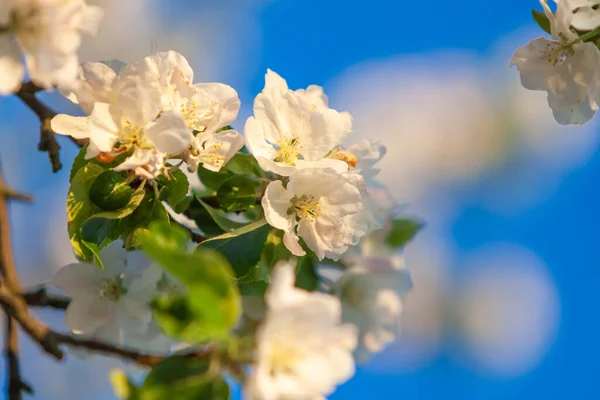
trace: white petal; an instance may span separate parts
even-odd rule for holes
[[[90,136],[90,140],[100,152],[111,152],[116,141],[120,128],[120,120],[121,116],[119,110],[115,107],[106,103],[95,103],[93,110],[89,118]]]
[[[287,83],[280,75],[273,71],[267,68],[267,72],[265,76],[265,90],[275,90],[285,92],[289,90]]]
[[[291,215],[287,213],[291,205],[291,200],[294,195],[285,189],[281,181],[272,181],[267,187],[261,202],[264,209],[266,219],[269,224],[277,229],[290,230],[293,225],[292,219],[294,218],[293,214]]]
[[[89,293],[96,285],[99,280],[102,279],[102,271],[96,266],[92,264],[79,262],[66,265],[59,269],[52,279],[51,281],[51,285],[72,296]]]
[[[51,127],[54,132],[63,135],[67,135],[77,139],[86,139],[90,137],[90,130],[88,117],[75,117],[64,114],[60,114],[51,119]]]
[[[159,151],[165,153],[178,153],[189,146],[193,138],[192,132],[189,129],[185,120],[178,114],[172,111],[163,111],[159,119],[148,127],[145,132],[146,136]]]
[[[16,92],[19,88],[23,79],[24,69],[19,56],[19,51],[15,44],[11,42],[11,37],[5,34],[0,36],[0,95],[6,95]]]
[[[103,325],[111,322],[112,314],[112,305],[109,301],[97,297],[89,296],[89,297],[77,299],[72,301],[65,312],[65,324],[69,329],[78,333],[83,333],[92,331]]]

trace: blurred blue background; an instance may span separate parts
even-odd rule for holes
[[[285,76],[291,88],[323,84],[333,107],[353,113],[354,127],[349,143],[364,137],[383,141],[389,148],[380,177],[400,203],[406,203],[408,212],[426,219],[428,227],[406,250],[406,264],[413,274],[415,287],[406,305],[403,338],[358,371],[355,377],[338,389],[331,399],[463,399],[600,398],[596,375],[600,351],[596,291],[600,277],[600,213],[598,125],[593,122],[583,127],[562,127],[554,122],[543,93],[530,93],[519,87],[517,72],[507,67],[513,50],[542,33],[531,21],[530,10],[541,6],[534,0],[477,1],[319,0],[108,0],[91,2],[106,7],[106,20],[99,37],[87,41],[81,55],[84,60],[120,59],[130,62],[153,51],[174,49],[187,56],[196,72],[196,81],[222,81],[237,89],[243,104],[237,129],[250,114],[253,98],[262,88],[267,67]],[[18,266],[27,286],[49,279],[55,270],[71,260],[64,211],[69,165],[77,151],[68,140],[61,140],[64,169],[52,175],[46,154],[37,152],[38,126],[34,115],[14,98],[0,98],[0,157],[7,182],[37,198],[33,205],[14,205],[12,210]],[[106,371],[123,365],[113,360],[95,359],[89,363],[72,358],[58,367],[25,339],[25,375],[37,389],[36,399],[112,399]],[[57,110],[75,113],[78,109],[54,93],[43,98]],[[60,328],[61,315],[45,310],[40,316]]]

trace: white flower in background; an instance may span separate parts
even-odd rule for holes
[[[266,295],[268,309],[266,317],[257,332],[256,359],[252,374],[246,384],[246,393],[249,399],[264,400],[299,399],[323,399],[335,390],[337,385],[346,381],[354,374],[355,368],[352,353],[356,346],[357,331],[355,326],[341,323],[341,305],[338,298],[322,293],[308,292],[294,287],[295,268],[293,264],[277,265],[273,272],[271,285]]]
[[[402,314],[404,300],[412,287],[412,283],[409,272],[403,267],[402,259],[397,254],[390,254],[389,248],[386,252],[375,254],[365,251],[360,256],[350,258],[349,267],[335,284],[336,294],[341,298],[343,307],[343,320],[356,325],[360,329],[359,344],[356,353],[356,357],[359,362],[365,362],[371,354],[382,351],[387,344],[395,341],[400,331],[400,318]]]
[[[17,91],[21,84],[25,71],[21,58],[22,53],[30,77],[35,84],[49,89],[55,85],[69,85],[77,77],[78,59],[76,52],[80,46],[82,34],[96,34],[103,13],[100,8],[88,5],[82,0],[12,0],[0,6],[0,94],[7,94]]]
[[[269,183],[262,201],[266,219],[271,226],[284,231],[284,245],[295,255],[301,256],[306,254],[299,242],[299,236],[317,256],[321,260],[326,257],[336,260],[354,243],[355,231],[355,223],[359,223],[360,219],[348,219],[353,215],[359,213],[365,206],[359,190],[356,185],[356,180],[330,169],[302,169],[291,176],[286,188],[280,180]]]
[[[165,162],[171,155],[179,153],[188,147],[192,139],[192,134],[187,127],[185,120],[178,114],[171,111],[162,111],[158,93],[144,85],[142,79],[130,78],[119,83],[118,92],[113,94],[114,98],[112,104],[95,102],[89,117],[73,117],[66,115],[59,115],[52,120],[52,127],[57,133],[66,134],[78,139],[89,138],[90,142],[86,154],[86,158],[93,158],[102,153],[116,156],[121,153],[133,150],[133,154],[114,170],[134,170],[138,176],[151,180],[162,172]]]
[[[345,149],[342,147],[337,147],[328,154],[328,158],[337,159],[348,163],[348,172],[351,174],[361,174],[366,181],[376,176],[381,171],[374,167],[385,155],[387,151],[386,147],[378,141],[374,142],[364,138],[363,140]]]
[[[584,31],[591,31],[600,26],[600,0],[567,0],[573,13],[571,24],[574,28]]]
[[[67,265],[60,269],[50,283],[69,295],[72,299],[65,313],[65,324],[73,332],[119,344],[126,344],[128,334],[135,336],[148,335],[153,323],[150,303],[157,293],[157,282],[161,276],[161,271],[150,263],[141,252],[129,252],[122,248],[120,243],[114,242],[101,252],[104,270],[93,264],[82,262]]]
[[[289,176],[299,169],[308,168],[331,168],[344,173],[348,168],[345,162],[335,159],[326,158],[327,154],[341,143],[342,139],[351,129],[350,114],[338,112],[327,107],[327,99],[320,88],[312,86],[305,90],[293,91],[288,88],[286,81],[273,71],[268,70],[264,89],[256,98],[254,104],[254,116],[248,119],[245,126],[246,145],[263,169],[285,176]]]
[[[526,88],[532,90],[540,90],[548,92],[548,102],[553,111],[556,120],[561,124],[583,124],[589,121],[594,115],[598,108],[598,99],[600,92],[600,51],[594,43],[583,43],[579,40],[579,36],[570,27],[573,16],[573,8],[570,0],[561,0],[558,4],[556,14],[552,13],[546,0],[541,0],[546,16],[550,19],[552,35],[556,40],[551,40],[541,37],[533,40],[528,44],[517,50],[511,61],[511,65],[516,65],[520,72],[522,85]]]

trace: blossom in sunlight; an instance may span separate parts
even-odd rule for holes
[[[29,75],[33,82],[44,88],[50,88],[56,85],[69,85],[76,79],[78,64],[77,51],[81,42],[81,36],[85,34],[96,34],[103,13],[100,8],[87,5],[84,0],[11,0],[0,5],[0,94],[7,94],[17,91],[21,84],[26,69],[20,60],[22,54]]]
[[[243,147],[244,139],[239,133],[227,127],[236,119],[241,104],[235,90],[225,84],[215,83],[193,83],[193,71],[184,56],[173,51],[156,53],[125,66],[118,73],[104,63],[84,63],[80,69],[80,80],[75,88],[65,93],[68,98],[80,105],[89,118],[60,115],[53,119],[52,126],[55,131],[78,138],[90,138],[87,157],[94,157],[101,153],[117,154],[134,149],[134,155],[117,169],[134,169],[140,176],[151,179],[160,174],[167,159],[173,156],[184,159],[190,171],[195,171],[200,164],[211,171],[218,171]],[[120,109],[124,117],[115,116]],[[105,103],[109,106],[97,106]]]
[[[127,338],[152,337],[153,324],[150,303],[157,294],[157,283],[161,276],[161,271],[150,263],[140,251],[129,252],[122,248],[120,243],[114,242],[102,251],[101,256],[104,266],[103,270],[93,264],[82,262],[74,263],[62,267],[52,279],[51,284],[69,295],[72,299],[65,313],[65,322],[68,328],[75,333],[108,341],[118,344],[127,344]]]
[[[320,87],[312,86],[305,90],[293,91],[289,89],[285,80],[273,71],[268,70],[264,89],[256,98],[254,104],[254,116],[248,119],[245,126],[246,145],[263,169],[288,177],[297,170],[305,168],[332,168],[343,173],[348,169],[347,162],[325,156],[341,143],[343,137],[351,131],[351,119],[348,113],[341,113],[328,107],[327,99]]]
[[[284,244],[294,254],[300,256],[307,254],[298,241],[300,237],[317,256],[321,260],[326,257],[336,260],[347,250],[350,245],[356,244],[357,229],[362,222],[360,218],[349,218],[361,212],[366,205],[356,184],[357,179],[352,179],[331,169],[302,169],[291,176],[286,186],[280,181],[272,181],[267,187],[262,203],[268,223],[278,229],[284,230]]]
[[[337,385],[346,381],[354,374],[355,369],[352,352],[356,346],[356,326],[341,323],[342,310],[339,299],[331,295],[305,291],[294,287],[295,273],[295,265],[291,264],[277,265],[273,272],[271,284],[266,294],[267,312],[265,319],[257,331],[256,359],[251,376],[246,383],[246,394],[249,399],[271,400],[286,399],[323,399],[334,391]]]
[[[412,287],[412,282],[409,272],[403,267],[403,259],[392,251],[388,246],[383,245],[383,237],[377,234],[367,237],[362,245],[362,252],[349,257],[344,257],[344,261],[350,266],[334,285],[336,293],[342,300],[344,322],[354,323],[360,330],[358,347],[356,351],[356,359],[361,362],[368,360],[371,354],[382,351],[387,344],[395,341],[400,331],[400,318],[402,314],[404,301]]]
[[[540,90],[548,92],[548,102],[553,111],[555,119],[561,124],[584,124],[592,118],[598,109],[598,98],[600,94],[600,49],[592,42],[584,43],[579,40],[578,34],[571,29],[574,8],[572,0],[563,0],[558,3],[556,13],[552,13],[546,0],[541,0],[546,15],[550,21],[552,35],[555,40],[551,40],[541,37],[533,40],[528,44],[517,50],[511,61],[511,65],[516,65],[520,72],[522,85],[526,88],[532,90]]]

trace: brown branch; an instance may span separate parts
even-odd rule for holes
[[[7,344],[6,354],[8,367],[7,370],[7,378],[8,386],[7,391],[9,400],[22,400],[22,391],[33,395],[33,389],[25,382],[23,380],[20,373],[19,351],[18,330],[14,320],[7,315],[6,318],[6,338],[5,340]]]
[[[31,307],[45,307],[52,308],[60,310],[66,310],[71,300],[69,297],[58,295],[54,295],[48,294],[45,287],[42,287],[35,291],[27,292],[21,294],[27,304]]]
[[[28,106],[37,116],[40,122],[40,141],[38,145],[38,150],[47,152],[51,163],[53,172],[56,172],[62,168],[62,165],[59,158],[59,152],[60,146],[56,140],[54,131],[51,128],[50,123],[52,119],[56,114],[54,111],[42,103],[36,96],[36,92],[38,91],[38,87],[32,83],[28,82],[23,84],[19,91],[16,94],[24,104]]]
[[[7,187],[4,183],[2,175],[0,172],[0,207],[0,273],[8,286],[16,291],[20,291],[20,285],[14,262],[11,243],[9,217],[7,198],[29,198]],[[33,389],[21,380],[19,361],[19,351],[18,332],[15,325],[15,320],[6,312],[6,349],[8,385],[7,384],[8,398],[11,400],[21,400],[23,390],[31,394]],[[16,305],[17,309],[23,305]]]
[[[40,122],[40,140],[38,146],[39,151],[47,152],[51,163],[53,172],[59,171],[62,167],[59,156],[60,145],[58,143],[55,136],[56,134],[51,127],[51,119],[58,114],[43,103],[36,97],[36,93],[43,90],[45,90],[29,80],[29,82],[24,82],[19,90],[15,95],[36,114]],[[85,140],[70,139],[81,148],[85,144]]]

